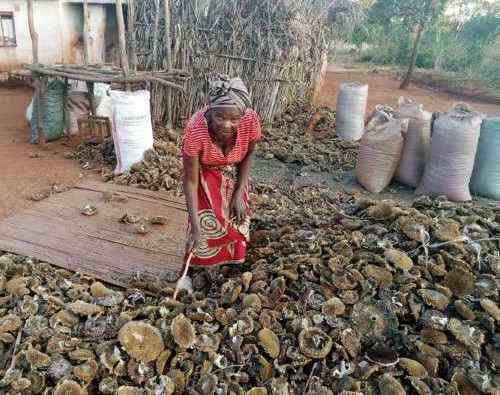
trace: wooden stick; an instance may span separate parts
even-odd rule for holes
[[[152,69],[154,71],[158,70],[157,69],[157,65],[156,61],[158,58],[158,52],[157,54],[158,47],[159,27],[160,9],[159,0],[154,0],[155,8],[155,13],[153,29],[153,59],[154,61]]]
[[[47,70],[52,70],[64,72],[82,72],[88,74],[100,75],[104,74],[111,75],[115,75],[122,72],[121,68],[108,67],[104,67],[91,65],[53,65],[49,66],[42,66]],[[165,70],[165,69],[154,72],[154,75],[162,77],[181,78],[190,78],[190,74],[185,70],[177,69]],[[145,72],[135,73],[138,74]]]
[[[165,16],[165,40],[166,50],[165,54],[166,58],[166,67],[168,70],[172,69],[172,59],[171,42],[172,44],[171,35],[171,19],[170,0],[164,0]]]
[[[63,124],[67,126],[68,114],[68,106],[69,90],[69,86],[68,79],[64,77],[63,101],[63,107],[62,105],[63,114]],[[66,130],[66,135],[69,139],[70,135],[70,131]]]
[[[146,75],[141,81],[154,81],[159,83],[167,87],[174,88],[184,93],[185,93],[185,89],[181,86],[165,80],[157,77],[151,76]]]
[[[91,51],[89,43],[90,37],[90,13],[88,4],[88,0],[84,0],[83,5],[83,12],[84,20],[83,33],[84,55],[84,63],[87,64],[90,62],[91,56]]]
[[[157,82],[165,86],[184,92],[186,90],[182,86],[155,76],[155,73],[139,73],[126,77],[122,75],[112,76],[105,75],[101,76],[93,75],[87,75],[83,73],[78,73],[64,72],[28,65],[25,67],[35,73],[55,77],[59,77],[82,81],[95,82],[112,83],[112,82],[125,84],[136,83],[151,81]]]
[[[28,20],[30,35],[32,43],[33,64],[37,64],[39,63],[38,54],[38,35],[36,31],[34,23],[33,0],[28,0]]]
[[[187,275],[190,264],[194,254],[193,251],[191,251],[186,262],[183,274],[177,282],[175,290],[173,296],[173,300],[176,300],[178,294],[180,289],[179,288],[180,284],[183,282]]]
[[[135,21],[134,4],[134,0],[128,0],[127,9],[128,21],[128,33],[129,55],[130,67],[132,71],[137,71],[137,65],[136,44],[134,27]]]
[[[19,329],[18,335],[17,335],[12,354],[12,357],[10,365],[8,370],[12,371],[15,368],[17,360],[17,356],[16,353],[19,346],[21,342],[22,334],[22,333],[24,329],[24,325],[23,327]]]
[[[91,52],[89,43],[90,35],[90,12],[88,4],[88,0],[84,0],[83,4],[84,22],[83,36],[84,48],[84,62],[86,65],[90,63],[91,56]],[[92,115],[96,116],[96,105],[94,95],[94,82],[87,81],[86,83]]]
[[[196,53],[197,56],[203,56],[208,57],[211,55],[217,57],[229,59],[234,60],[239,60],[247,62],[258,63],[260,63],[264,65],[268,65],[279,68],[285,68],[286,66],[274,63],[262,61],[259,60],[246,57],[235,56],[231,55],[223,54],[212,52],[207,52],[203,53]]]
[[[99,77],[91,75],[78,74],[69,72],[64,72],[52,70],[47,70],[39,67],[27,66],[27,68],[36,73],[37,73],[49,76],[58,77],[62,77],[84,81],[99,82],[112,82],[116,80],[116,77],[111,77],[105,76]]]
[[[128,75],[129,71],[129,65],[127,55],[126,46],[125,29],[123,11],[122,0],[116,0],[116,9],[117,21],[119,37],[119,44],[121,64],[122,70],[123,68],[124,75]]]
[[[165,46],[166,50],[165,54],[166,60],[166,66],[167,70],[172,68],[172,58],[171,43],[172,45],[170,30],[171,32],[171,21],[170,0],[164,0],[165,18]],[[166,96],[167,118],[167,127],[170,131],[173,127],[172,114],[172,92],[167,88]]]

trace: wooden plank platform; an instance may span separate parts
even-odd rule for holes
[[[126,286],[135,280],[173,282],[182,272],[187,216],[184,200],[170,196],[165,192],[156,192],[105,183],[92,182],[80,185],[65,192],[51,196],[19,214],[0,222],[0,250],[32,257],[115,285]],[[136,234],[135,225],[118,222],[125,213],[144,217],[163,216],[167,218],[166,225],[152,225],[149,233],[145,235]],[[85,216],[80,213],[80,208],[88,203],[97,207],[98,213],[92,216]],[[108,202],[103,197],[104,192],[119,194],[125,201],[115,198]]]

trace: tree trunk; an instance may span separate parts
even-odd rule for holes
[[[437,54],[434,63],[434,70],[439,71],[441,71],[442,67],[442,61],[443,63],[442,55],[441,36],[440,26],[437,31],[436,34],[436,39],[435,46],[437,49]]]
[[[407,89],[410,83],[412,75],[413,74],[417,58],[419,46],[424,28],[420,25],[418,28],[416,37],[415,37],[413,49],[410,64],[406,75],[402,83],[399,88],[400,89]]]

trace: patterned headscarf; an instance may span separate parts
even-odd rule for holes
[[[210,108],[213,108],[227,106],[236,106],[244,113],[247,108],[251,106],[251,99],[247,88],[240,78],[230,78],[226,75],[217,74],[209,78],[209,104]]]

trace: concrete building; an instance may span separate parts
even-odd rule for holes
[[[46,64],[83,63],[83,0],[34,0],[34,18],[35,28],[39,37],[38,43],[39,61]],[[32,62],[32,44],[29,30],[27,0],[0,0],[0,72],[6,72],[21,68],[25,64]],[[113,62],[116,58],[118,38],[114,0],[88,0],[91,30],[90,35],[91,63]]]

